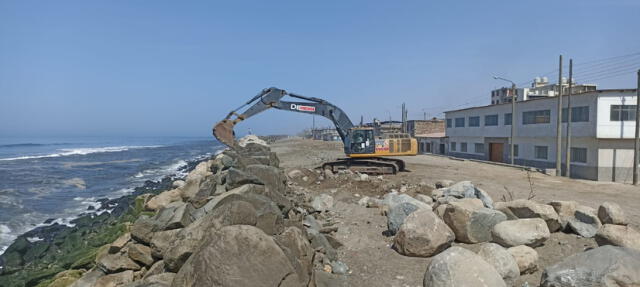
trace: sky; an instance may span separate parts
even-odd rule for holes
[[[306,96],[322,98],[342,108],[356,124],[362,115],[367,122],[374,118],[400,120],[402,102],[407,104],[410,120],[443,116],[443,111],[490,103],[490,90],[507,84],[493,79],[492,75],[502,76],[524,86],[536,76],[548,75],[557,82],[558,55],[574,59],[576,78],[580,83],[580,62],[585,80],[595,79],[600,88],[636,88],[635,68],[640,68],[640,43],[638,39],[640,0],[515,1],[241,1],[119,1],[58,1],[0,0],[0,137],[23,136],[211,136],[211,126],[263,89],[273,86]],[[240,135],[250,130],[259,134],[293,134],[312,126],[313,116],[270,109],[239,124],[235,130]],[[624,67],[630,71],[605,79],[598,79]],[[331,126],[331,121],[315,117],[315,126]]]

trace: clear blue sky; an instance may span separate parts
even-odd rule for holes
[[[399,119],[401,102],[407,102],[410,118],[422,118],[424,108],[430,117],[449,109],[489,103],[489,90],[503,85],[490,77],[495,73],[520,83],[556,69],[559,53],[577,63],[640,52],[639,23],[640,0],[601,1],[591,0],[567,1],[180,1],[0,1],[0,136],[153,135],[209,136],[212,124],[265,87],[275,86],[304,95],[324,98],[343,108],[356,123],[363,114],[366,121],[374,117]],[[294,133],[312,124],[311,116],[269,110],[241,124],[237,131],[244,134],[249,127],[257,133]],[[636,81],[633,71],[623,76],[597,81],[601,88],[634,88]],[[317,125],[330,125],[329,121],[316,118]]]

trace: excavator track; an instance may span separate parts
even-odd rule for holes
[[[398,159],[375,157],[368,157],[366,158],[341,158],[331,162],[327,162],[322,165],[322,169],[328,169],[335,173],[341,170],[349,170],[355,172],[364,173],[374,175],[391,174],[395,174],[399,171],[405,171],[405,165],[404,161]]]

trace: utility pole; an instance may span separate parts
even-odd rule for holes
[[[566,138],[567,136],[566,143],[566,167],[565,176],[570,178],[571,150],[571,131],[572,109],[571,103],[572,87],[572,59],[570,59],[569,66],[569,81],[567,101],[568,110],[567,111],[567,133]]]
[[[633,184],[638,186],[638,168],[639,160],[638,149],[640,145],[640,119],[639,115],[640,111],[640,70],[639,68],[637,77],[638,77],[637,83],[636,106],[635,134],[634,153],[633,178]]]
[[[562,168],[561,161],[562,157],[561,156],[562,142],[561,138],[562,132],[562,124],[561,126],[562,118],[562,55],[560,55],[559,60],[558,92],[557,109],[557,123],[556,128],[557,128],[556,151],[556,176],[561,176],[561,166]]]
[[[515,149],[514,136],[515,138],[515,127],[517,123],[515,110],[517,97],[516,92],[516,84],[512,82],[512,86],[511,90],[512,96],[512,115],[511,126],[511,130],[510,155],[510,159],[511,165],[514,165]]]

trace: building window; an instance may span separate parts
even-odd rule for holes
[[[451,151],[456,151],[456,142],[452,142],[451,141],[450,146]]]
[[[482,143],[475,143],[474,147],[475,151],[475,153],[484,153],[484,144]]]
[[[474,117],[469,117],[469,127],[479,127],[480,125],[480,117],[478,116],[472,116]]]
[[[514,146],[514,158],[517,157],[519,157],[519,147],[516,143]]]
[[[458,127],[465,127],[465,118],[463,117],[461,118],[456,118],[455,121],[455,125],[456,129]]]
[[[610,114],[610,120],[613,121],[635,121],[636,117],[636,112],[635,114],[636,106],[637,105],[611,105]]]
[[[495,115],[486,115],[485,118],[485,126],[497,126],[498,124],[498,116],[497,114]]]
[[[545,161],[548,157],[548,147],[546,146],[537,146],[533,147],[535,148],[534,152],[536,160],[537,159],[545,159]]]
[[[467,143],[464,142],[460,144],[460,151],[463,152],[467,152]]]
[[[447,128],[451,128],[452,126],[452,120],[450,119],[446,119],[446,126]]]
[[[572,147],[571,150],[571,162],[583,163],[587,163],[587,148],[582,148]]]
[[[512,121],[512,113],[508,113],[504,114],[504,125],[511,125]]]
[[[531,111],[525,112],[523,114],[523,124],[541,124],[550,123],[550,110],[539,110],[535,111]]]
[[[571,122],[588,122],[589,120],[589,107],[587,106],[583,106],[581,107],[572,107]],[[562,122],[567,122],[568,114],[568,108],[563,108],[562,115]]]

